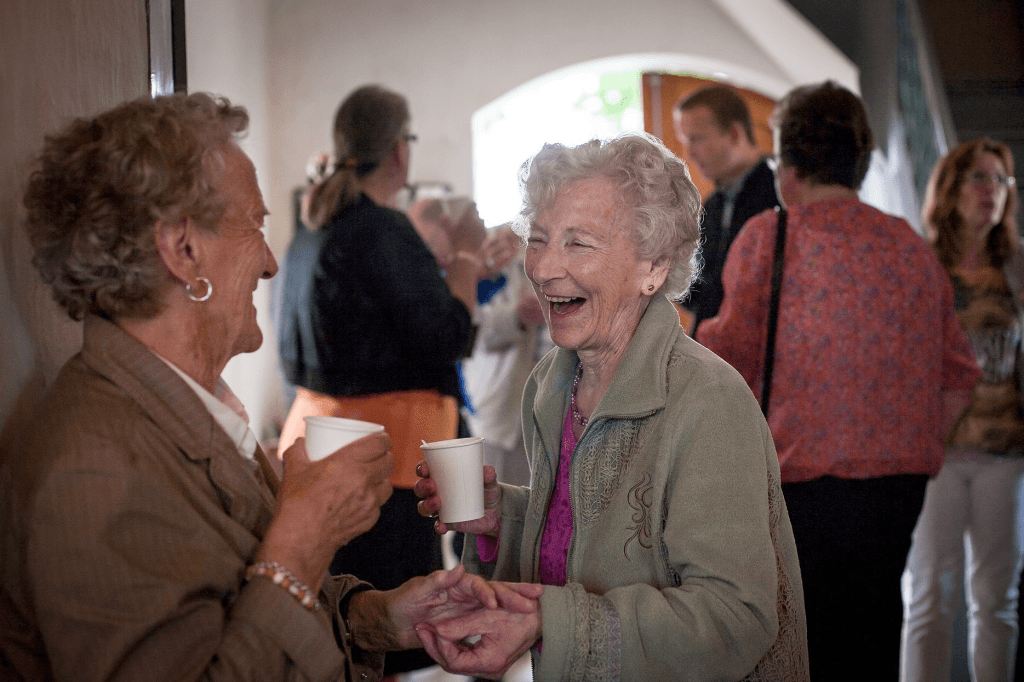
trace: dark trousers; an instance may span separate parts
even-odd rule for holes
[[[395,488],[391,497],[381,508],[380,518],[372,529],[338,550],[330,567],[331,575],[350,574],[369,582],[382,591],[394,589],[412,577],[424,575],[441,568],[440,537],[434,532],[432,519],[420,516],[416,509],[417,499],[412,490]],[[385,659],[385,675],[428,667],[435,663],[421,648],[407,651],[388,653]]]
[[[915,525],[923,504],[927,475],[896,475],[863,480],[828,477],[782,485],[799,555],[806,609],[811,679],[817,682],[849,680],[894,681],[898,679],[901,631],[903,612],[900,584]]]

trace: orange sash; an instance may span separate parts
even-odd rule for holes
[[[394,466],[390,479],[392,487],[411,489],[418,479],[414,469],[422,458],[421,439],[428,442],[457,438],[458,407],[455,399],[432,390],[414,390],[350,397],[329,396],[300,387],[282,430],[277,452],[282,453],[305,433],[304,416],[331,416],[362,420],[384,425],[392,440],[391,448],[394,458]]]

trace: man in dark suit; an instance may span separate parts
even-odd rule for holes
[[[746,104],[736,91],[725,85],[713,85],[702,88],[679,100],[672,109],[675,134],[703,175],[715,185],[715,191],[704,200],[705,215],[702,227],[703,244],[702,249],[703,265],[701,276],[681,303],[695,317],[690,333],[702,320],[716,316],[723,298],[721,277],[728,250],[735,236],[748,219],[764,210],[778,205],[773,172],[755,141],[750,113]]]

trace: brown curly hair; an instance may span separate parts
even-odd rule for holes
[[[978,138],[961,143],[947,153],[934,168],[928,183],[922,208],[922,221],[934,250],[945,267],[951,270],[959,264],[964,255],[965,241],[963,219],[958,209],[960,195],[967,173],[978,158],[985,153],[992,153],[1001,160],[1009,176],[1014,176],[1013,154],[1005,144],[988,138]],[[1017,193],[1011,186],[1000,222],[989,232],[986,250],[993,266],[1000,267],[1006,262],[1017,245],[1018,238],[1016,221]]]
[[[772,124],[778,133],[779,147],[778,152],[779,160],[795,170],[798,176],[825,185],[838,185],[857,190],[867,173],[874,144],[866,110],[859,97],[833,81],[799,87],[789,92],[777,106],[772,116]]]
[[[328,222],[340,209],[355,202],[359,198],[358,180],[372,173],[386,158],[401,139],[404,130],[410,119],[408,104],[403,96],[377,85],[365,85],[352,92],[340,104],[335,116],[333,133],[336,163],[330,176],[313,188],[310,195],[309,215],[311,224],[318,229]]]
[[[81,320],[88,312],[110,318],[150,318],[159,312],[166,274],[152,232],[158,219],[173,223],[190,217],[201,228],[213,231],[226,206],[216,186],[224,166],[223,146],[236,140],[248,127],[247,110],[205,93],[136,99],[122,104],[95,117],[77,119],[60,133],[47,137],[23,199],[28,212],[27,229],[34,254],[33,263],[52,290],[53,297],[72,319]]]

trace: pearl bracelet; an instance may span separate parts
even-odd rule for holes
[[[269,579],[275,584],[285,588],[306,610],[315,611],[321,608],[318,600],[312,589],[300,581],[287,569],[275,561],[267,562],[262,561],[251,564],[246,570],[245,575],[247,582],[256,576],[261,576]]]

